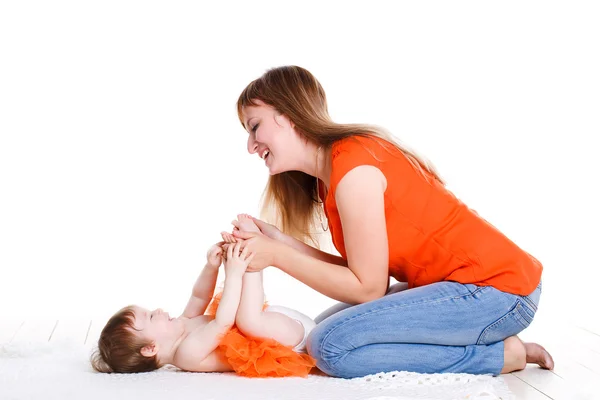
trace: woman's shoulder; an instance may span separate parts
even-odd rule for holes
[[[377,166],[384,161],[389,161],[395,158],[402,157],[402,152],[394,144],[387,140],[373,135],[355,135],[338,140],[332,145],[331,149],[332,167],[350,164],[369,164]]]
[[[400,148],[394,143],[383,138],[373,135],[356,135],[336,141],[331,149],[331,184],[334,189],[346,173],[358,166],[367,165],[373,166],[379,169],[389,181],[407,181],[413,178],[422,179],[421,175]]]
[[[395,148],[393,144],[382,138],[369,134],[363,135],[353,135],[339,140],[333,143],[332,148],[332,156],[336,156],[343,152],[351,152],[376,151],[382,149],[387,149],[389,150]]]
[[[390,157],[396,157],[397,149],[390,142],[375,136],[369,136],[355,135],[337,141],[332,145],[331,152],[331,184],[332,192],[335,192],[337,185],[346,174],[351,170],[359,166],[368,165],[378,168],[382,171],[386,169],[381,163],[390,160]]]

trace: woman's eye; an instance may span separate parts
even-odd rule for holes
[[[257,128],[258,128],[259,124],[258,123],[254,125],[251,129],[252,132],[255,133]]]

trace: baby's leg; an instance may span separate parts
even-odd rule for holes
[[[297,321],[283,314],[276,312],[263,312],[264,298],[262,271],[258,272],[246,272],[243,278],[242,293],[240,303],[236,317],[236,326],[245,334],[252,337],[270,338],[275,340],[284,345],[293,347],[299,344],[302,340],[304,336],[304,327]]]
[[[260,230],[253,220],[252,217],[247,214],[238,214],[237,219],[238,223],[237,228],[243,231],[250,232],[259,232],[260,234]]]

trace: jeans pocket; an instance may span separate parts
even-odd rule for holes
[[[485,345],[501,341],[522,331],[530,325],[534,315],[536,313],[523,303],[521,299],[518,299],[514,307],[499,319],[486,327],[481,334],[477,342],[478,345]]]

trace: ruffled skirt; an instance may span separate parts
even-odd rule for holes
[[[284,345],[272,339],[250,337],[245,335],[234,325],[222,338],[217,351],[230,365],[237,374],[247,377],[306,377],[317,362],[308,355],[295,352],[292,347]],[[215,316],[222,292],[218,292],[214,297],[205,314]],[[263,310],[268,305],[265,303]]]

